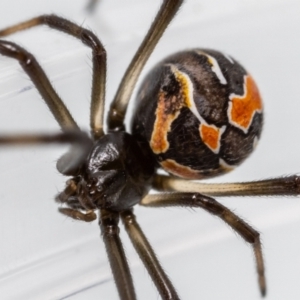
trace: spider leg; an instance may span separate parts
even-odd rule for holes
[[[162,191],[196,192],[211,196],[262,196],[266,195],[270,196],[285,195],[300,195],[300,177],[296,175],[289,176],[249,182],[227,183],[212,183],[210,184],[186,180],[174,177],[161,175],[156,175],[153,184],[155,189]]]
[[[88,136],[83,132],[75,130],[73,131],[68,130],[61,133],[51,134],[24,134],[4,135],[0,135],[0,145],[34,145],[55,143],[58,144],[71,144],[70,150],[60,158],[57,162],[57,167],[58,171],[65,175],[76,175],[78,170],[82,164],[85,160],[88,153],[92,145],[92,142]]]
[[[131,210],[120,213],[121,217],[124,224],[126,230],[139,256],[143,262],[156,287],[158,290],[160,295],[163,300],[172,300],[179,299],[175,289],[160,264],[152,248],[137,222],[135,216]]]
[[[6,56],[13,58],[18,60],[21,66],[31,79],[42,96],[49,108],[52,113],[62,129],[66,130],[75,129],[80,129],[76,123],[68,110],[52,86],[49,80],[41,67],[36,60],[33,55],[14,43],[2,40],[0,40],[0,54]]]
[[[260,234],[244,221],[227,208],[212,198],[198,193],[166,193],[164,194],[160,194],[148,195],[144,198],[142,200],[140,204],[144,206],[155,207],[167,207],[172,206],[191,207],[202,208],[208,212],[219,217],[241,236],[244,240],[252,245],[255,257],[259,285],[262,297],[266,295],[266,283],[264,271],[264,264],[261,246]]]
[[[173,18],[183,2],[183,0],[164,0],[159,11],[156,16],[156,17],[143,41],[132,60],[125,73],[120,84],[117,92],[110,108],[108,119],[108,127],[112,130],[124,129],[124,120],[127,108],[127,106],[138,78],[145,64],[165,30]]]
[[[132,300],[136,299],[135,290],[134,292],[133,282],[125,254],[119,235],[119,229],[118,225],[119,219],[119,214],[102,209],[101,208],[99,222],[108,257],[114,278],[118,291],[120,299],[125,300]]]
[[[46,25],[54,29],[64,32],[77,38],[84,44],[92,49],[93,72],[91,105],[90,124],[92,133],[95,139],[103,135],[103,119],[105,95],[106,65],[106,52],[100,41],[94,33],[75,24],[63,18],[53,15],[43,15],[4,29],[0,31],[0,37],[7,36],[16,32],[34,27],[40,25]],[[20,47],[17,47],[15,44],[2,41],[4,46],[11,55],[0,52],[1,54],[13,57],[19,60],[22,66],[31,78],[42,95],[61,126],[64,127],[78,127],[72,118],[60,99],[51,86],[49,81],[44,73],[33,57],[33,56]],[[9,51],[10,44],[13,49]],[[42,75],[41,79],[38,78]]]
[[[29,145],[48,144],[52,143],[63,144],[77,144],[80,146],[86,147],[86,142],[90,140],[86,134],[80,131],[64,131],[66,132],[51,134],[28,134],[0,135],[0,144],[4,145]]]

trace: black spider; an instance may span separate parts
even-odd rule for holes
[[[67,180],[66,187],[55,199],[64,206],[58,209],[63,214],[89,223],[97,218],[95,210],[99,210],[99,223],[116,285],[121,299],[136,299],[131,276],[119,235],[118,221],[120,217],[133,244],[163,299],[179,299],[173,286],[160,265],[150,245],[139,226],[133,213],[133,206],[137,204],[155,207],[180,206],[199,207],[219,217],[230,226],[246,241],[252,245],[254,251],[261,294],[265,296],[266,290],[263,260],[259,233],[240,218],[210,196],[263,195],[299,195],[299,177],[295,176],[243,183],[219,184],[202,184],[184,179],[199,179],[219,175],[232,169],[243,161],[251,152],[256,142],[260,137],[263,119],[261,99],[257,87],[249,73],[231,57],[214,50],[204,49],[194,49],[172,55],[160,62],[145,79],[138,93],[132,125],[131,134],[125,132],[124,119],[131,94],[142,69],[164,31],[184,0],[164,0],[162,5],[152,25],[128,68],[118,89],[108,115],[108,133],[103,132],[103,119],[106,73],[106,52],[98,38],[92,32],[56,15],[43,15],[0,31],[2,37],[26,29],[43,24],[76,37],[92,49],[93,73],[90,128],[91,136],[81,131],[33,55],[14,43],[0,39],[0,54],[18,60],[35,85],[62,129],[62,133],[47,135],[19,135],[0,137],[0,144],[35,144],[64,143],[71,144],[71,149],[57,161],[58,172],[71,177]],[[160,175],[155,172],[162,166],[171,176]],[[148,194],[151,188],[169,193]]]

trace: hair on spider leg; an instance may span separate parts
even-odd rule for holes
[[[164,0],[149,30],[125,72],[109,110],[107,118],[108,130],[104,132],[104,110],[106,79],[106,52],[101,42],[93,32],[56,15],[42,15],[1,30],[0,37],[41,25],[45,25],[74,37],[91,49],[93,67],[90,118],[90,135],[83,133],[62,100],[56,92],[42,67],[29,51],[12,42],[0,40],[0,54],[17,60],[34,84],[63,132],[47,136],[43,134],[0,136],[0,145],[34,145],[54,143],[71,145],[70,150],[57,161],[57,170],[67,178],[65,187],[54,199],[61,205],[59,212],[74,219],[89,222],[97,219],[96,209],[99,213],[98,221],[113,276],[120,299],[131,300],[137,298],[129,266],[119,233],[121,220],[137,253],[142,261],[162,299],[180,299],[178,293],[159,262],[150,243],[143,232],[134,213],[134,206],[139,204],[145,207],[162,208],[177,206],[191,209],[200,208],[217,217],[229,226],[251,246],[255,255],[256,273],[261,296],[266,296],[266,280],[260,234],[233,211],[226,207],[214,198],[224,196],[299,195],[299,179],[298,175],[246,182],[205,184],[198,181],[230,172],[245,160],[255,148],[256,141],[261,137],[263,122],[263,104],[257,85],[248,71],[235,60],[216,50],[197,48],[175,53],[160,61],[149,73],[142,82],[135,102],[130,134],[126,131],[124,120],[133,91],[140,74],[157,43],[184,1],[180,0]],[[168,175],[161,175],[158,169],[164,169]],[[149,194],[151,189],[157,190],[158,194]],[[97,1],[90,1],[90,8],[95,5]]]

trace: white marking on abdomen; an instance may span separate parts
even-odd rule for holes
[[[208,60],[212,67],[211,68],[214,73],[215,73],[221,84],[226,85],[227,83],[227,81],[223,74],[221,69],[216,59],[213,57],[202,51],[195,51],[199,54],[204,55],[208,58]]]

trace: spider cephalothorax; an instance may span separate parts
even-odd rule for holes
[[[125,132],[113,132],[104,135],[98,140],[94,144],[89,153],[86,160],[79,169],[77,175],[72,181],[72,185],[74,185],[72,194],[70,195],[71,199],[66,198],[66,194],[65,190],[59,197],[66,203],[70,202],[70,207],[74,207],[75,201],[82,208],[87,210],[91,209],[102,208],[120,211],[127,209],[138,203],[148,192],[150,188],[155,169],[154,163],[149,163],[152,157],[150,151],[147,147],[143,147],[129,134]],[[68,187],[71,182],[67,182]]]

